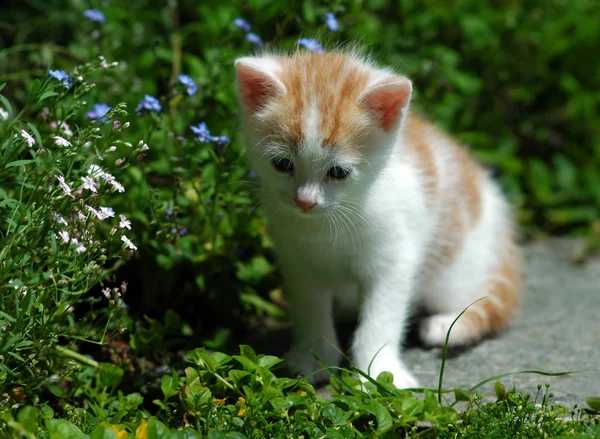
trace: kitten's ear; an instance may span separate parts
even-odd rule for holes
[[[359,98],[358,102],[360,106],[364,106],[377,120],[380,128],[387,133],[391,132],[402,120],[407,109],[411,97],[412,87],[410,80],[404,77],[398,76],[392,76],[379,81],[368,88]]]
[[[270,99],[285,94],[286,90],[285,87],[277,77],[276,72],[281,69],[279,65],[275,60],[268,58],[244,57],[236,60],[235,65],[238,89],[240,99],[246,110],[252,113],[256,112]]]

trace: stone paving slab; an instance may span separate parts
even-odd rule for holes
[[[555,396],[554,400],[571,406],[576,403],[582,405],[588,396],[600,396],[600,257],[590,258],[582,267],[571,264],[571,254],[577,241],[569,239],[553,239],[532,244],[526,248],[527,269],[525,290],[521,309],[508,331],[493,339],[486,340],[472,348],[446,361],[444,387],[457,387],[468,388],[489,377],[509,372],[523,370],[540,370],[548,372],[573,371],[578,373],[562,377],[549,377],[537,375],[517,375],[501,379],[508,391],[513,382],[519,391],[536,394],[538,384],[549,383]],[[404,359],[424,387],[436,387],[441,356],[441,349],[426,350],[418,347],[406,350]],[[485,395],[493,395],[493,382],[480,389]]]

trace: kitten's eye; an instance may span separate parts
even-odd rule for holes
[[[281,172],[288,173],[292,172],[294,168],[292,162],[288,159],[282,158],[280,159],[273,159],[271,162],[272,166],[277,170]]]
[[[337,179],[344,179],[350,174],[350,170],[339,166],[334,166],[328,171],[328,175],[330,178]]]

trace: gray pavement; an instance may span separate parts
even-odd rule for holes
[[[509,372],[523,370],[540,370],[548,372],[573,371],[578,373],[562,377],[549,377],[537,375],[517,375],[501,379],[508,391],[514,382],[518,391],[536,394],[538,384],[550,383],[550,389],[555,395],[554,400],[571,406],[576,403],[582,405],[588,396],[600,396],[600,256],[592,257],[582,266],[573,265],[570,261],[573,249],[577,242],[569,239],[554,239],[535,243],[526,247],[527,268],[526,285],[521,309],[509,329],[495,338],[486,340],[470,349],[447,360],[443,386],[468,388],[489,377]],[[437,383],[441,353],[440,349],[427,350],[418,347],[407,349],[404,357],[407,364],[415,373],[423,387],[435,387]],[[487,395],[493,395],[493,382],[478,390]]]

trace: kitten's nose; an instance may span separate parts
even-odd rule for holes
[[[308,201],[302,200],[298,198],[294,198],[295,203],[299,206],[302,210],[307,211],[317,205],[317,203],[313,201]]]

